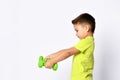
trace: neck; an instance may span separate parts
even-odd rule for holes
[[[91,36],[93,37],[93,33],[92,32],[88,32],[86,36],[84,37]]]
[[[79,39],[83,39],[89,36],[92,36],[93,38],[93,33],[91,32],[89,32],[86,34],[87,35],[82,38]]]

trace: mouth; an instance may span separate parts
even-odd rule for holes
[[[81,38],[77,35],[75,35],[79,38]]]

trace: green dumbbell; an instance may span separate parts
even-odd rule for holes
[[[44,66],[45,66],[45,64],[49,59],[42,58],[44,57],[42,56],[39,57],[38,67],[41,68]],[[55,72],[58,68],[58,64],[57,63],[53,65],[52,68]]]

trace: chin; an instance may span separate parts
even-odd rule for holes
[[[77,37],[80,39],[84,39],[86,37]]]
[[[84,39],[82,37],[78,36],[76,36],[80,39]]]
[[[80,40],[82,38],[78,36],[77,36]]]

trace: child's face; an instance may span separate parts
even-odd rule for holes
[[[87,27],[81,24],[76,24],[75,23],[74,28],[76,32],[76,36],[81,39],[85,38],[87,36],[88,32],[88,31]]]

